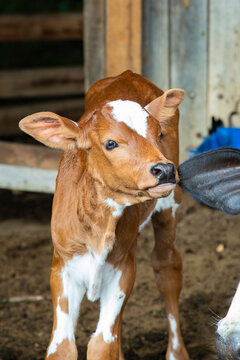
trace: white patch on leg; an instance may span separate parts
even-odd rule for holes
[[[114,338],[111,331],[111,327],[114,325],[115,321],[121,310],[125,297],[124,292],[120,289],[119,282],[122,275],[121,271],[116,269],[111,265],[106,263],[105,268],[104,266],[103,280],[100,298],[100,315],[99,320],[96,331],[92,336],[97,336],[102,333],[104,341],[107,343],[114,341]]]
[[[76,321],[78,317],[80,304],[85,293],[85,289],[83,286],[79,286],[76,282],[74,276],[73,277],[67,262],[63,270],[62,268],[61,274],[63,289],[62,298],[66,298],[68,302],[68,313],[65,313],[61,308],[59,302],[61,297],[58,297],[58,301],[56,309],[56,317],[57,323],[56,328],[53,334],[53,338],[51,344],[49,345],[47,354],[48,356],[56,352],[58,346],[66,339],[75,341],[74,330]]]
[[[229,336],[230,334],[235,332],[240,334],[240,283],[239,283],[235,294],[230,307],[226,316],[226,317],[219,321],[217,325],[217,332],[225,341]]]
[[[47,355],[48,356],[56,352],[57,348],[57,346],[61,344],[65,339],[68,339],[69,341],[73,340],[74,341],[75,340],[74,331],[74,324],[70,314],[66,314],[65,312],[61,310],[61,308],[59,304],[60,297],[58,297],[58,303],[56,309],[57,326],[53,334],[53,338],[50,345],[49,344]]]
[[[179,346],[179,342],[177,332],[177,323],[173,315],[171,314],[169,314],[168,319],[169,317],[170,327],[173,337],[172,336],[173,349],[176,350]]]
[[[129,127],[140,135],[146,138],[147,134],[147,120],[149,115],[141,106],[141,105],[133,101],[125,100],[116,100],[106,104],[112,107],[112,111],[111,113],[114,119],[119,122],[123,122]]]
[[[174,197],[174,191],[172,191],[168,197],[158,199],[157,202],[156,206],[154,210],[154,212],[159,212],[163,210],[165,210],[169,208],[172,208],[172,216],[174,217],[177,210],[179,206],[180,205],[176,203]]]
[[[171,353],[170,354],[169,360],[177,360],[174,355],[175,354]]]

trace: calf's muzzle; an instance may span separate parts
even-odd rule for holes
[[[155,176],[158,180],[158,185],[166,184],[170,183],[175,184],[176,182],[176,170],[175,166],[171,163],[159,163],[155,165],[153,165],[150,169],[150,173]]]

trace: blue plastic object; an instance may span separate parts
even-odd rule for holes
[[[227,128],[223,127],[217,127],[216,131],[213,133],[208,137],[204,137],[204,139],[202,143],[194,150],[189,150],[195,155],[200,154],[200,153],[211,150],[221,147],[226,147],[224,146],[240,149],[240,128],[228,127]]]

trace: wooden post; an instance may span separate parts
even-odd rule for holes
[[[109,76],[116,75],[128,69],[141,74],[141,33],[142,35],[141,26],[141,0],[106,0],[106,75]]]
[[[143,0],[143,18],[142,29],[143,33],[142,35],[143,39],[142,50],[142,71],[144,76],[153,82],[163,90],[169,89],[170,85],[170,58],[169,25],[170,21],[169,10],[170,2],[167,0]]]
[[[85,83],[85,93],[93,83],[100,79],[105,77],[105,10],[105,0],[85,0],[84,3],[84,61]]]
[[[208,9],[206,1],[191,0],[189,8],[182,1],[176,0],[171,0],[170,13],[171,17],[170,22],[170,72],[171,76],[169,85],[173,88],[183,88],[185,91],[184,103],[180,106],[180,125],[179,129],[180,139],[180,157],[182,161],[189,156],[187,149],[190,147],[195,148],[201,141],[203,135],[206,135],[207,123],[207,24],[207,13]]]
[[[141,0],[85,0],[84,7],[84,46],[85,68],[85,91],[87,91],[92,84],[98,80],[107,76],[114,76],[128,69],[141,74],[141,45],[142,41],[141,36]]]

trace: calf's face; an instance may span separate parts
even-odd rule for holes
[[[166,130],[178,107],[183,98],[184,91],[176,88],[168,91],[143,108],[136,102],[125,100],[118,100],[105,103],[94,111],[83,115],[79,123],[75,123],[70,120],[49,112],[36,113],[25,118],[20,122],[20,128],[46,145],[52,147],[73,150],[84,149],[87,153],[87,169],[93,178],[98,179],[112,194],[116,194],[116,199],[112,198],[121,202],[127,202],[131,204],[149,199],[167,196],[173,189],[178,179],[175,167],[163,154],[161,141]],[[168,145],[177,147],[178,143]]]

